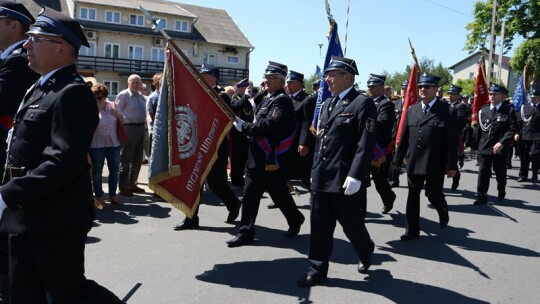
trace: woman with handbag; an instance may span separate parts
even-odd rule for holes
[[[118,179],[120,159],[120,145],[121,131],[118,127],[123,127],[123,118],[114,108],[114,104],[107,99],[108,93],[107,87],[100,83],[96,83],[91,89],[95,96],[99,112],[99,116],[100,120],[93,137],[89,152],[92,165],[92,179],[95,198],[99,203],[104,204],[104,193],[102,187],[102,179],[103,167],[106,159],[109,172],[108,181],[108,186],[109,200],[111,204],[117,205],[121,204],[116,195],[116,191],[118,186]]]

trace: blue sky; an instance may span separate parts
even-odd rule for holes
[[[378,0],[372,1],[350,0],[350,8],[346,57],[356,59],[360,75],[355,79],[363,88],[370,73],[375,73],[403,71],[405,67],[413,62],[407,38],[411,39],[419,59],[425,56],[445,66],[450,66],[468,56],[467,52],[462,50],[466,39],[466,24],[473,21],[472,13],[475,0]],[[226,10],[255,48],[251,55],[250,78],[258,84],[269,60],[287,64],[290,69],[300,72],[308,76],[314,73],[316,64],[322,67],[327,43],[327,38],[329,26],[325,8],[324,0],[283,0],[261,1],[235,0],[228,1],[218,0],[182,0],[178,2],[217,8]],[[342,47],[345,47],[345,37],[347,0],[329,0],[331,12],[338,23]],[[324,43],[320,57],[319,45]]]

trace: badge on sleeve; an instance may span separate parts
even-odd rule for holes
[[[373,133],[375,130],[375,120],[371,118],[368,118],[366,124],[366,130],[371,133]]]
[[[272,115],[271,113],[272,118],[276,119],[280,118],[282,114],[282,110],[277,108],[275,108],[274,110],[273,108]]]

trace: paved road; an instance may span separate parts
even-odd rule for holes
[[[256,240],[253,245],[237,248],[227,248],[225,243],[236,231],[234,225],[223,223],[228,213],[211,193],[204,193],[202,200],[205,204],[200,208],[201,230],[174,232],[172,227],[183,218],[182,213],[163,201],[157,201],[149,194],[122,199],[125,204],[119,207],[111,207],[98,211],[95,226],[90,233],[86,251],[86,266],[87,276],[106,286],[129,303],[145,304],[192,303],[502,303],[538,303],[540,263],[540,213],[539,184],[517,183],[518,169],[510,169],[506,200],[498,202],[494,178],[491,183],[489,206],[472,206],[476,187],[477,168],[474,161],[466,161],[460,187],[456,192],[446,191],[450,212],[450,226],[443,230],[439,229],[437,212],[429,206],[426,198],[422,195],[421,212],[421,238],[410,242],[401,242],[398,237],[404,232],[405,217],[406,175],[401,176],[401,188],[395,189],[398,196],[395,209],[387,216],[380,215],[382,204],[373,186],[369,188],[367,226],[376,244],[373,265],[368,275],[359,274],[356,270],[357,259],[339,224],[335,234],[334,251],[326,284],[309,289],[296,287],[296,281],[307,269],[306,257],[309,241],[309,220],[304,224],[298,237],[291,240],[283,236],[287,226],[284,218],[277,209],[270,210],[265,207],[271,200],[267,197],[263,199],[257,222]],[[309,219],[309,194],[300,187],[300,195],[294,198],[305,216]],[[146,170],[142,170],[139,181],[147,181]],[[446,187],[450,188],[451,180],[446,180]],[[514,168],[519,164],[515,158]],[[240,197],[242,191],[235,189]]]

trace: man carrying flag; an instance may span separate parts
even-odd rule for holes
[[[253,122],[246,122],[237,117],[234,123],[235,128],[240,132],[250,137],[249,159],[246,166],[242,213],[240,227],[234,239],[227,241],[228,247],[237,247],[252,243],[255,237],[255,222],[263,193],[267,190],[274,202],[286,218],[289,228],[286,237],[293,237],[297,236],[305,219],[297,207],[291,195],[287,184],[290,174],[290,161],[292,154],[292,148],[296,132],[296,122],[293,104],[290,98],[284,91],[285,80],[288,70],[286,65],[270,61],[265,73],[265,84],[267,96],[258,106],[255,113],[255,118]]]

